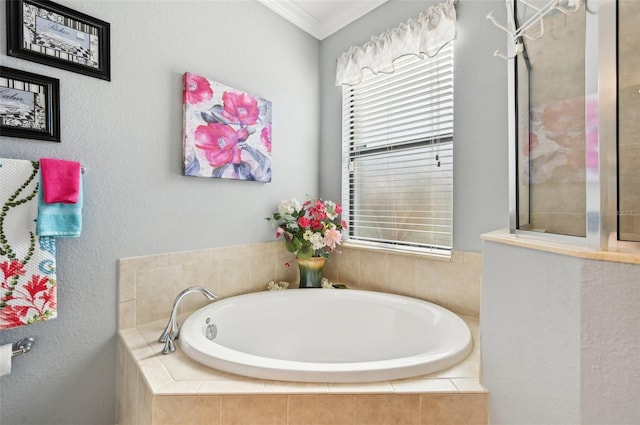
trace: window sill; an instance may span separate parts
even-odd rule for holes
[[[356,250],[367,251],[381,253],[388,253],[394,255],[398,255],[422,258],[427,258],[431,260],[448,262],[452,262],[456,252],[451,251],[447,254],[427,251],[420,251],[411,249],[391,248],[384,247],[360,243],[352,241],[345,241],[340,245],[343,247]]]

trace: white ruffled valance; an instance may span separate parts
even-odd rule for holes
[[[389,73],[394,71],[393,61],[402,56],[409,54],[432,57],[447,43],[455,39],[456,35],[456,11],[452,0],[448,0],[447,2],[431,7],[416,19],[412,19],[380,35],[372,37],[370,41],[362,46],[354,46],[340,56],[337,61],[336,80],[336,85],[356,85],[362,80],[362,69],[367,68],[376,73]]]

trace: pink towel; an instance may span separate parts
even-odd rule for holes
[[[79,162],[50,158],[41,158],[40,163],[43,196],[45,203],[56,203],[73,204],[77,203],[80,189],[80,181],[81,165]]]

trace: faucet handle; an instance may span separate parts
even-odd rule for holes
[[[208,300],[214,300],[218,297],[214,293],[207,289],[202,287],[197,287],[193,286],[182,290],[175,299],[171,311],[169,321],[166,326],[159,339],[160,342],[164,342],[165,346],[163,350],[164,355],[175,351],[175,347],[173,341],[179,337],[179,327],[177,319],[177,313],[180,302],[184,296],[192,292],[198,292],[204,295]]]
[[[173,340],[177,339],[179,334],[179,330],[177,321],[170,320],[159,338],[159,342],[165,342],[169,340]]]
[[[172,339],[173,338],[167,338],[163,349],[162,352],[163,354],[167,354],[175,352],[176,349]]]

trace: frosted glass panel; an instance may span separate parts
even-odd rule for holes
[[[518,229],[575,236],[586,236],[585,148],[586,144],[585,117],[588,106],[585,101],[585,37],[586,15],[583,7],[577,12],[566,15],[558,12],[547,15],[544,19],[544,36],[536,39],[524,39],[525,52],[517,57],[518,155]],[[519,3],[518,18],[522,23],[536,11]],[[537,27],[531,30],[530,36],[536,36]]]
[[[640,35],[637,27],[640,22],[640,0],[619,0],[618,5],[618,124],[619,204],[618,209],[619,239],[629,241],[640,241],[640,65]]]

